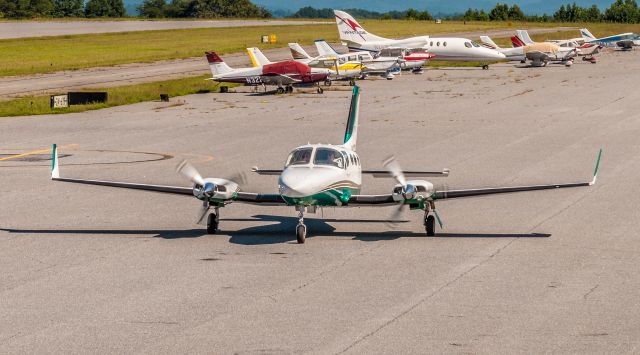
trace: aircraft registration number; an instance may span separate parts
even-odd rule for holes
[[[260,76],[255,76],[251,77],[246,77],[246,83],[249,84],[261,84],[262,82],[262,80]]]

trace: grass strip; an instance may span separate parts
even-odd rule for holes
[[[198,93],[218,92],[219,88],[215,82],[205,80],[209,75],[132,85],[109,88],[86,89],[82,91],[108,91],[108,102],[84,105],[75,105],[64,108],[50,109],[50,95],[27,97],[0,102],[0,117],[69,113],[86,111],[147,101],[159,100],[160,94],[167,94],[171,97],[180,96]],[[232,84],[224,84],[228,86],[235,86]]]

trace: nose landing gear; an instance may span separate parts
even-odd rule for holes
[[[297,241],[300,245],[301,244],[305,243],[306,237],[306,226],[304,223],[304,212],[303,207],[302,209],[298,209],[298,218],[299,218],[297,227],[296,228],[296,233]]]
[[[209,214],[207,221],[207,234],[214,234],[217,232],[219,223],[219,209],[220,208],[216,207],[213,212]]]

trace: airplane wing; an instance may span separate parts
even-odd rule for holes
[[[444,169],[441,171],[403,171],[404,175],[408,177],[447,177],[451,171],[448,169]],[[371,175],[375,178],[394,178],[387,170],[363,170],[361,174]],[[275,176],[280,175],[283,170],[281,169],[260,169],[257,167],[252,168],[252,172],[259,174],[257,175]]]
[[[407,177],[447,177],[451,171],[448,169],[444,169],[441,171],[403,171],[403,174]],[[375,178],[393,178],[393,175],[389,171],[385,170],[363,170],[362,174],[372,175]]]
[[[532,191],[557,189],[564,188],[585,187],[594,185],[596,181],[602,150],[602,148],[599,153],[593,177],[591,181],[568,183],[531,185],[508,187],[496,187],[469,189],[465,189],[441,191],[436,191],[431,197],[434,201],[441,200],[468,197],[476,197],[497,194],[501,194]],[[386,194],[382,195],[354,195],[350,197],[349,205],[354,206],[380,206],[398,204],[398,201],[395,201],[392,194]]]
[[[261,76],[264,78],[265,77],[269,78],[269,80],[271,80],[279,82],[284,85],[291,84],[299,83],[303,81],[301,80],[292,78],[291,76],[286,75],[282,74],[270,73],[265,73]]]
[[[56,144],[52,149],[52,163],[51,180],[56,181],[92,185],[131,189],[149,191],[170,194],[184,195],[194,197],[193,187],[188,187],[150,184],[137,183],[87,179],[67,178],[60,176]],[[279,194],[266,194],[237,191],[229,201],[248,204],[275,205],[287,205]]]

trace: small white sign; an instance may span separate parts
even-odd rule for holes
[[[51,97],[51,103],[52,108],[64,108],[68,107],[68,95],[54,95],[52,96]]]

